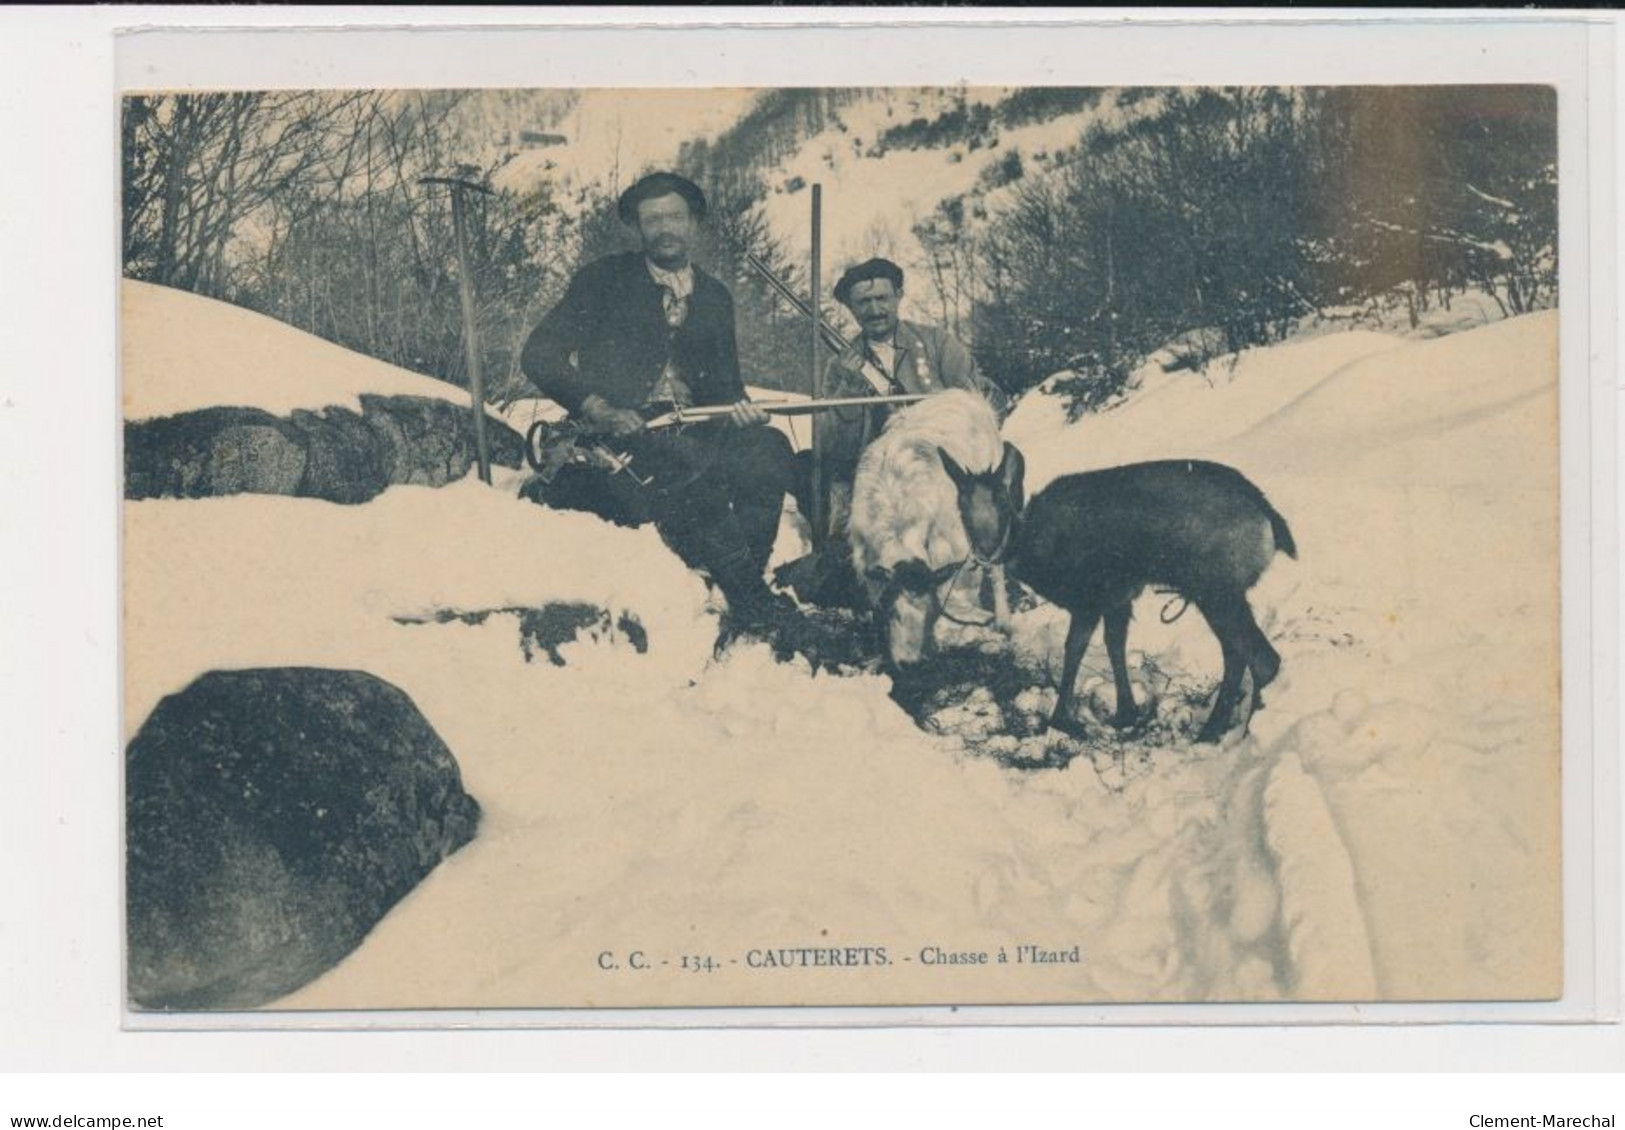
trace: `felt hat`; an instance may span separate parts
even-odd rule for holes
[[[691,213],[696,220],[704,220],[707,209],[704,194],[695,183],[677,174],[669,172],[656,172],[643,177],[623,192],[618,201],[618,216],[628,226],[636,226],[638,207],[643,201],[673,194],[681,196],[688,203]]]
[[[850,291],[861,282],[884,279],[890,281],[898,293],[902,293],[904,273],[898,265],[887,259],[876,257],[850,268],[843,274],[834,287],[833,293],[836,300],[844,305],[849,305]]]

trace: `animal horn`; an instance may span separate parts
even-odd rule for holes
[[[1003,456],[997,472],[998,477],[1004,485],[1017,510],[1021,510],[1024,505],[1024,476],[1025,462],[1024,457],[1018,448],[1006,440],[1003,446]]]

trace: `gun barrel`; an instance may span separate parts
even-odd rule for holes
[[[886,396],[867,396],[804,400],[768,400],[752,402],[770,415],[783,416],[808,415],[827,410],[852,407],[892,406],[910,404],[923,400],[928,394],[906,394]],[[653,429],[703,421],[728,415],[732,410],[732,405],[704,405],[674,410],[648,420],[645,428]]]
[[[771,414],[788,416],[810,414],[825,410],[850,407],[868,407],[912,404],[924,399],[930,394],[902,394],[904,395],[831,398],[802,401],[758,402],[758,406],[762,407]]]
[[[806,318],[812,318],[813,314],[809,305],[775,274],[767,264],[754,254],[747,254],[747,262],[773,289],[783,299]],[[819,316],[818,328],[825,345],[838,354],[848,348],[849,341],[825,320]]]

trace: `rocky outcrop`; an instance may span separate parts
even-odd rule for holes
[[[284,418],[253,408],[217,407],[125,424],[126,498],[135,499],[171,497],[190,498],[247,493],[279,494],[347,503],[365,502],[395,483],[440,486],[463,477],[476,461],[473,426],[467,407],[431,397],[361,395],[362,413],[332,406],[319,412],[297,410]],[[488,417],[486,430],[493,464],[517,468],[523,457],[523,438],[502,422]]]
[[[406,625],[456,622],[473,625],[483,624],[492,616],[512,617],[517,623],[519,648],[526,662],[531,663],[544,655],[553,666],[567,666],[561,647],[585,635],[589,639],[629,643],[639,655],[648,651],[648,633],[637,615],[624,611],[614,619],[607,609],[589,603],[566,601],[549,603],[537,608],[512,607],[464,612],[444,610],[429,618],[395,617],[395,623]]]
[[[128,993],[137,1008],[191,1010],[253,1008],[275,1000],[326,971],[357,946],[383,915],[443,860],[474,837],[480,806],[463,789],[457,761],[408,697],[400,690],[364,672],[303,668],[210,672],[159,704],[126,749],[126,869]]]

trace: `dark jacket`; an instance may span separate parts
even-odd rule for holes
[[[696,267],[687,320],[673,332],[663,314],[662,289],[651,277],[642,252],[627,252],[594,261],[576,273],[560,303],[534,328],[521,353],[521,367],[527,378],[543,392],[573,414],[586,397],[596,392],[617,408],[641,407],[669,358],[675,361],[697,404],[729,404],[745,398],[738,362],[733,302],[725,285]]]

